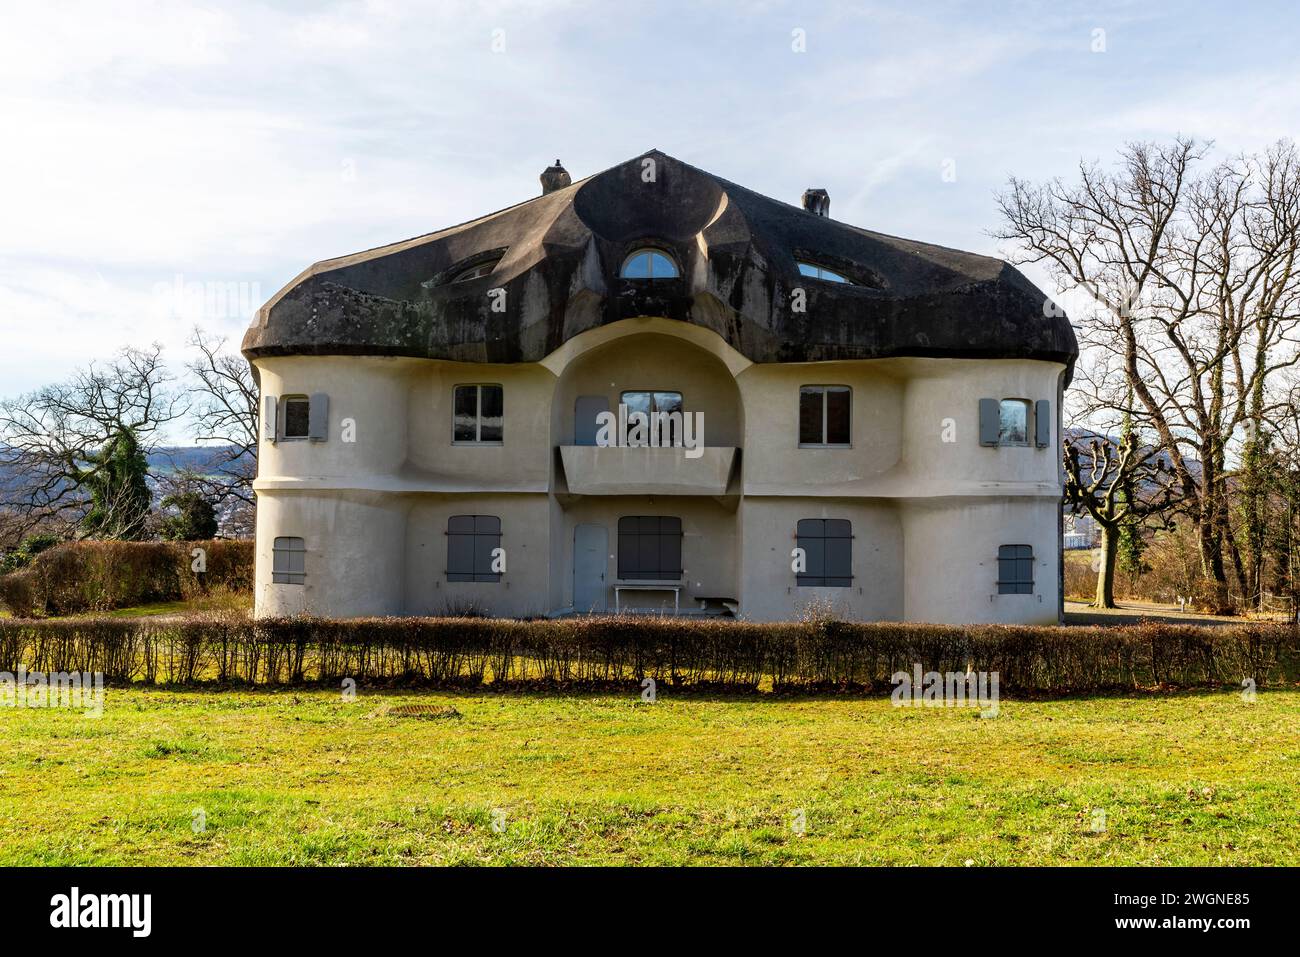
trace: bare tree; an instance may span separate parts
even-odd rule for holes
[[[196,383],[191,392],[195,399],[193,414],[199,431],[198,442],[216,444],[217,459],[214,471],[192,477],[202,488],[204,494],[218,506],[224,505],[236,512],[236,524],[251,524],[251,514],[255,506],[254,482],[258,441],[258,387],[253,378],[249,363],[239,354],[226,351],[226,339],[206,335],[196,327],[190,341],[200,355],[187,366]]]
[[[1227,574],[1230,564],[1240,580],[1247,579],[1233,535],[1229,504],[1229,442],[1246,421],[1260,423],[1282,409],[1269,388],[1277,373],[1299,361],[1296,262],[1300,185],[1294,146],[1283,142],[1261,156],[1234,157],[1197,176],[1193,168],[1207,155],[1208,145],[1180,138],[1170,145],[1132,144],[1123,151],[1116,171],[1081,163],[1078,182],[1067,186],[1058,180],[1036,186],[1013,178],[999,200],[1005,226],[996,235],[1017,245],[1019,262],[1044,262],[1063,288],[1084,290],[1095,304],[1082,318],[1081,338],[1087,355],[1079,375],[1093,407],[1126,412],[1166,450],[1186,511],[1196,528],[1209,605],[1216,611],[1233,610]]]
[[[102,509],[129,498],[122,490],[103,486],[113,459],[101,453],[127,435],[145,454],[156,446],[161,429],[185,415],[187,404],[184,397],[176,393],[162,357],[160,344],[147,349],[124,348],[111,361],[78,371],[70,380],[0,404],[0,465],[7,477],[0,489],[0,508],[24,530],[40,526],[70,535],[94,507]],[[116,527],[112,516],[104,517],[102,528]],[[92,502],[98,489],[99,501]]]

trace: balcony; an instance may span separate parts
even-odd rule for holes
[[[725,494],[731,472],[739,450],[733,447],[704,447],[695,451],[702,453],[697,458],[688,458],[684,448],[622,447],[583,446],[561,446],[561,457],[569,493],[586,495],[700,495],[719,496]]]

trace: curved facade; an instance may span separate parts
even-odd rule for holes
[[[343,616],[478,611],[514,616],[648,609],[772,619],[796,618],[815,602],[851,618],[973,622],[1056,622],[1060,605],[1058,407],[1077,349],[1069,323],[1016,270],[996,260],[870,233],[749,192],[655,151],[574,184],[554,168],[542,176],[550,191],[537,199],[449,230],[312,267],[262,308],[243,342],[263,389],[264,417],[258,481],[257,613]]]

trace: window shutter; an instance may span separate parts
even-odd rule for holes
[[[262,434],[264,439],[269,442],[275,443],[277,436],[277,398],[273,395],[263,395]]]
[[[1051,404],[1049,400],[1037,400],[1035,407],[1035,437],[1037,448],[1047,448],[1051,443],[1052,422],[1051,417]]]
[[[981,446],[995,446],[999,445],[1000,419],[1000,411],[999,400],[992,398],[980,398],[979,403],[979,441]]]
[[[323,393],[315,393],[310,396],[309,411],[309,440],[314,441],[326,441],[328,431],[328,395]]]

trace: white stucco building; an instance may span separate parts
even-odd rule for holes
[[[778,203],[654,151],[574,184],[558,165],[543,174],[544,194],[528,202],[440,232],[314,265],[260,310],[243,343],[263,390],[264,423],[259,455],[256,612],[337,616],[441,614],[471,610],[512,617],[650,608],[773,620],[796,618],[814,601],[850,618],[953,622],[1056,622],[1061,608],[1059,403],[1078,349],[1068,321],[1017,271],[997,260],[873,233],[829,219],[824,192],[808,191],[802,208]],[[645,423],[663,423],[669,436],[658,448],[637,444]]]

